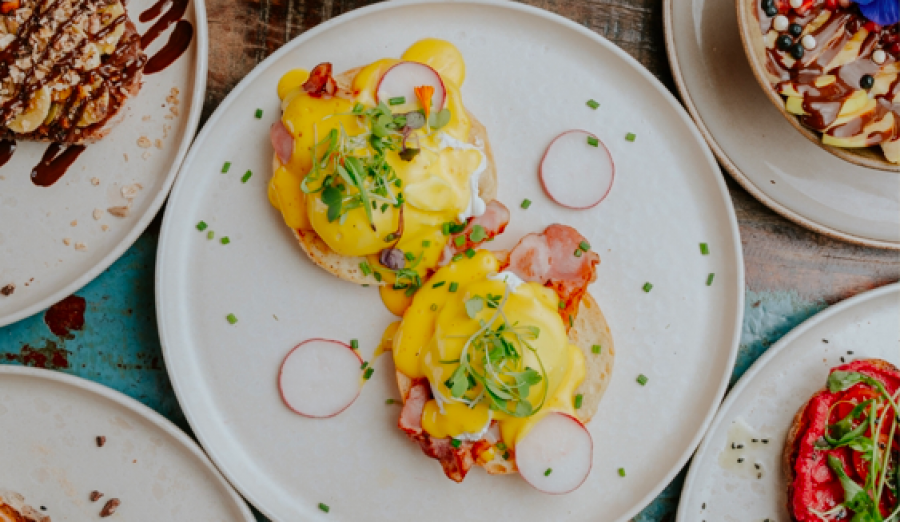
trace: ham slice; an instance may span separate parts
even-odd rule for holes
[[[540,234],[532,233],[523,237],[511,251],[506,269],[512,271],[524,280],[540,283],[554,289],[566,306],[559,310],[567,328],[571,325],[581,300],[589,284],[596,279],[596,266],[600,260],[598,254],[591,250],[575,255],[585,238],[573,228],[565,225],[555,224],[549,226]]]
[[[319,97],[326,95],[333,96],[337,88],[337,84],[332,75],[332,64],[328,62],[323,62],[316,66],[310,73],[308,80],[301,86],[310,96]]]
[[[510,221],[510,212],[503,204],[495,199],[487,203],[485,212],[480,216],[473,216],[468,219],[465,229],[459,233],[451,235],[451,238],[444,250],[440,259],[438,265],[443,266],[450,262],[453,256],[459,253],[476,248],[486,241],[502,233]],[[471,233],[477,224],[484,229],[485,237],[478,242],[471,240]],[[465,237],[464,242],[457,246],[456,237]]]
[[[294,145],[294,139],[280,119],[272,125],[270,129],[270,139],[274,149],[280,161],[284,164],[288,164],[292,156]]]

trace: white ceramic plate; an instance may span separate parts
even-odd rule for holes
[[[45,506],[53,521],[97,520],[106,500],[119,497],[121,504],[114,515],[122,521],[255,521],[248,507],[218,472],[196,443],[166,419],[137,401],[96,383],[53,371],[0,365],[0,423],[3,427],[3,442],[0,446],[0,460],[3,464],[0,488],[20,492],[33,507]],[[98,502],[91,502],[88,497],[94,489],[105,494]],[[106,436],[104,447],[98,447],[95,439],[99,436]]]
[[[676,100],[644,69],[613,45],[580,26],[549,13],[510,2],[386,3],[343,15],[302,35],[261,64],[227,97],[198,137],[171,196],[161,234],[157,270],[157,311],[166,364],[180,402],[196,434],[225,475],[256,506],[273,520],[405,520],[428,514],[430,520],[596,520],[626,520],[651,501],[685,463],[721,399],[735,357],[743,302],[743,267],[734,213],[720,172],[701,137]],[[275,380],[282,357],[298,342],[313,336],[360,340],[362,355],[369,360],[384,328],[395,318],[383,308],[376,290],[341,282],[310,263],[265,197],[272,156],[267,129],[280,115],[275,86],[283,72],[329,60],[337,72],[387,56],[398,56],[412,43],[428,35],[455,42],[466,59],[465,105],[487,126],[499,172],[499,198],[512,209],[511,227],[492,246],[509,249],[524,234],[558,221],[577,227],[603,257],[593,290],[611,325],[618,353],[612,383],[590,427],[597,445],[593,473],[580,491],[556,497],[539,494],[517,476],[491,477],[475,469],[460,486],[445,478],[437,462],[428,458],[396,428],[399,407],[385,405],[385,398],[398,397],[390,357],[378,359],[375,373],[354,405],[332,420],[312,420],[292,414],[280,400]],[[592,130],[607,144],[617,164],[617,178],[608,199],[590,211],[569,211],[549,202],[538,185],[537,166],[544,149],[557,134],[572,127]],[[232,242],[225,247],[194,228],[201,219]],[[698,243],[709,242],[712,254],[702,257]],[[640,372],[650,377],[646,388],[634,382]],[[591,97],[603,104],[596,112],[585,105]],[[317,510],[319,501],[332,506],[327,516]],[[524,197],[534,201],[527,211],[518,207]],[[263,120],[252,119],[257,107],[266,111]],[[223,162],[232,161],[231,172],[220,174]],[[254,173],[245,185],[239,179],[248,169]],[[638,135],[634,144],[624,140],[628,131]],[[655,285],[649,294],[641,290],[647,280]],[[709,272],[716,272],[714,285],[706,287]],[[239,319],[234,326],[225,321],[230,312]]]
[[[781,470],[781,457],[787,432],[794,415],[813,393],[825,386],[829,370],[845,361],[866,358],[880,358],[900,366],[900,284],[894,284],[859,295],[826,309],[798,326],[767,351],[744,375],[728,395],[692,461],[677,513],[677,521],[711,520],[730,522],[753,520],[788,520],[786,486]],[[761,437],[769,439],[769,444],[746,445],[743,452],[731,452],[729,433],[735,421],[743,422]],[[731,461],[743,456],[748,467],[759,462],[763,477],[750,470],[735,469]],[[719,461],[721,456],[728,464],[724,467]]]
[[[664,11],[667,49],[674,77],[683,100],[721,163],[741,185],[763,203],[785,217],[803,226],[836,239],[878,248],[900,249],[900,174],[863,168],[841,160],[810,142],[790,125],[767,98],[754,78],[740,41],[734,1],[665,0]]]
[[[37,312],[81,288],[109,266],[134,243],[162,206],[197,127],[204,98],[207,72],[207,23],[203,0],[191,0],[184,18],[193,25],[194,35],[190,46],[180,58],[162,72],[144,76],[140,94],[129,100],[124,111],[126,117],[100,142],[88,146],[62,178],[50,187],[35,186],[30,179],[31,170],[40,160],[48,144],[20,142],[11,160],[0,169],[0,287],[14,283],[16,292],[9,296],[0,296],[0,328]],[[128,3],[129,14],[142,35],[153,24],[138,22],[138,15],[154,4],[156,0],[133,0]],[[106,209],[127,204],[121,188],[140,183],[127,217],[114,217]],[[150,57],[169,39],[170,28],[153,42],[147,52]],[[176,115],[172,110],[172,88],[178,89]],[[95,208],[100,210],[100,220],[94,218]]]

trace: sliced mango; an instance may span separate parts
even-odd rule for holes
[[[811,34],[816,31],[826,23],[830,18],[833,12],[827,9],[823,9],[817,17],[811,22],[807,24],[804,28],[801,36],[804,36],[808,34]]]
[[[852,117],[865,112],[868,112],[868,107],[870,104],[873,111],[875,106],[875,101],[869,98],[865,90],[857,90],[844,102],[838,115],[838,122],[843,117]]]
[[[791,96],[786,99],[785,107],[788,112],[792,114],[799,115],[808,115],[803,108],[803,98],[796,96]]]
[[[850,137],[842,138],[834,137],[824,133],[822,139],[823,144],[843,148],[858,148],[871,146],[877,144],[881,137],[877,134],[889,132],[894,127],[894,118],[893,113],[887,113],[885,117],[878,121],[871,123],[865,127],[861,133]],[[872,101],[874,108],[874,99]],[[874,135],[874,138],[869,137]]]
[[[900,139],[895,139],[895,140],[883,142],[881,145],[884,154],[886,158],[889,161],[893,163],[900,163]]]
[[[823,75],[816,78],[814,85],[818,88],[822,88],[835,83],[837,79],[835,75]]]
[[[845,45],[843,49],[839,52],[825,68],[827,71],[833,70],[840,66],[844,65],[853,61],[859,56],[860,49],[869,32],[865,28],[861,28]]]

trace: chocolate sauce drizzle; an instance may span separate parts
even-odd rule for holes
[[[57,143],[53,143],[47,149],[38,165],[34,167],[31,173],[31,178],[33,183],[38,186],[47,187],[52,185],[61,178],[69,167],[85,149],[85,145],[69,145]]]
[[[186,11],[189,0],[158,0],[155,4],[139,15],[139,20],[145,23],[160,17],[141,38],[142,48],[146,50],[166,29],[175,24],[174,28],[166,44],[150,58],[144,70],[144,74],[152,74],[163,70],[179,58],[188,48],[193,36],[193,27],[189,21],[182,19]]]
[[[14,140],[5,139],[0,141],[0,168],[4,165],[10,160],[14,153],[16,149],[17,145]]]
[[[176,25],[167,42],[158,52],[151,57],[145,66],[144,73],[149,75],[165,69],[181,56],[190,45],[193,35],[193,28],[190,22],[186,20],[179,20]]]

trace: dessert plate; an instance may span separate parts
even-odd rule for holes
[[[107,501],[116,498],[120,500],[115,516],[124,521],[255,521],[249,508],[222,477],[196,443],[165,418],[133,399],[93,382],[53,371],[4,365],[0,367],[0,423],[3,427],[3,443],[0,447],[0,460],[4,465],[0,488],[19,492],[33,508],[43,507],[52,520],[96,520]],[[94,490],[104,494],[100,499],[92,502],[89,497]],[[96,440],[105,437],[102,448]]]
[[[172,194],[161,231],[157,269],[157,311],[166,364],[177,396],[196,435],[219,467],[240,492],[272,520],[396,520],[417,518],[427,511],[431,520],[596,520],[628,520],[653,499],[686,462],[723,395],[735,357],[743,305],[743,266],[735,217],[720,169],[687,114],[659,82],[621,50],[583,27],[548,12],[511,2],[386,2],[348,13],[306,32],[259,65],[224,101],[196,140]],[[379,358],[358,400],[338,417],[318,421],[292,414],[281,401],[276,383],[280,362],[292,347],[306,338],[358,339],[362,357],[369,362],[386,326],[395,319],[382,305],[377,291],[341,281],[310,263],[266,196],[272,156],[268,127],[280,117],[275,85],[284,72],[329,60],[337,72],[395,55],[423,37],[444,38],[459,47],[466,61],[466,81],[462,88],[467,107],[486,125],[498,169],[499,199],[511,209],[511,225],[491,246],[510,249],[522,235],[558,222],[576,227],[602,257],[593,291],[612,328],[617,353],[612,382],[589,428],[597,442],[592,474],[580,489],[562,497],[536,492],[518,476],[492,477],[474,469],[462,484],[453,483],[397,427],[399,408],[384,401],[398,396],[391,357]],[[616,181],[602,204],[588,211],[567,210],[551,202],[541,190],[536,169],[546,146],[562,131],[581,128],[603,139],[616,163]],[[229,245],[207,240],[208,231],[230,237]],[[601,102],[596,112],[585,105],[589,98]],[[710,256],[701,256],[700,242],[709,243]],[[650,379],[643,387],[635,381],[641,372]],[[526,197],[533,202],[526,211],[519,206]],[[318,510],[319,502],[331,507],[327,515]]]
[[[894,284],[861,294],[828,308],[799,325],[768,350],[744,375],[729,393],[692,461],[677,512],[677,521],[711,520],[788,520],[786,486],[781,467],[783,446],[788,429],[795,414],[814,392],[824,387],[830,368],[860,358],[880,358],[900,366],[900,284]],[[749,438],[742,450],[731,450],[731,443]]]
[[[782,216],[819,233],[841,240],[877,248],[900,249],[900,174],[856,166],[832,155],[808,140],[791,126],[767,98],[754,77],[741,43],[734,2],[718,2],[703,0],[665,0],[664,11],[667,50],[677,86],[685,104],[722,165],[748,192]]]
[[[11,158],[0,170],[0,288],[14,288],[0,293],[0,327],[38,312],[81,288],[109,266],[134,243],[162,206],[197,127],[204,98],[207,72],[207,24],[203,0],[190,0],[182,20],[176,27],[193,26],[193,36],[187,49],[178,59],[159,72],[144,76],[141,91],[126,103],[123,120],[102,140],[86,148],[58,181],[48,187],[34,185],[30,174],[47,150],[49,144],[19,142]],[[181,1],[161,3],[155,14],[151,9],[159,0],[133,0],[127,4],[129,15],[142,35],[180,5]],[[174,31],[170,26],[155,39],[145,52],[149,58],[160,53]],[[144,23],[139,20],[139,15],[149,11]]]

